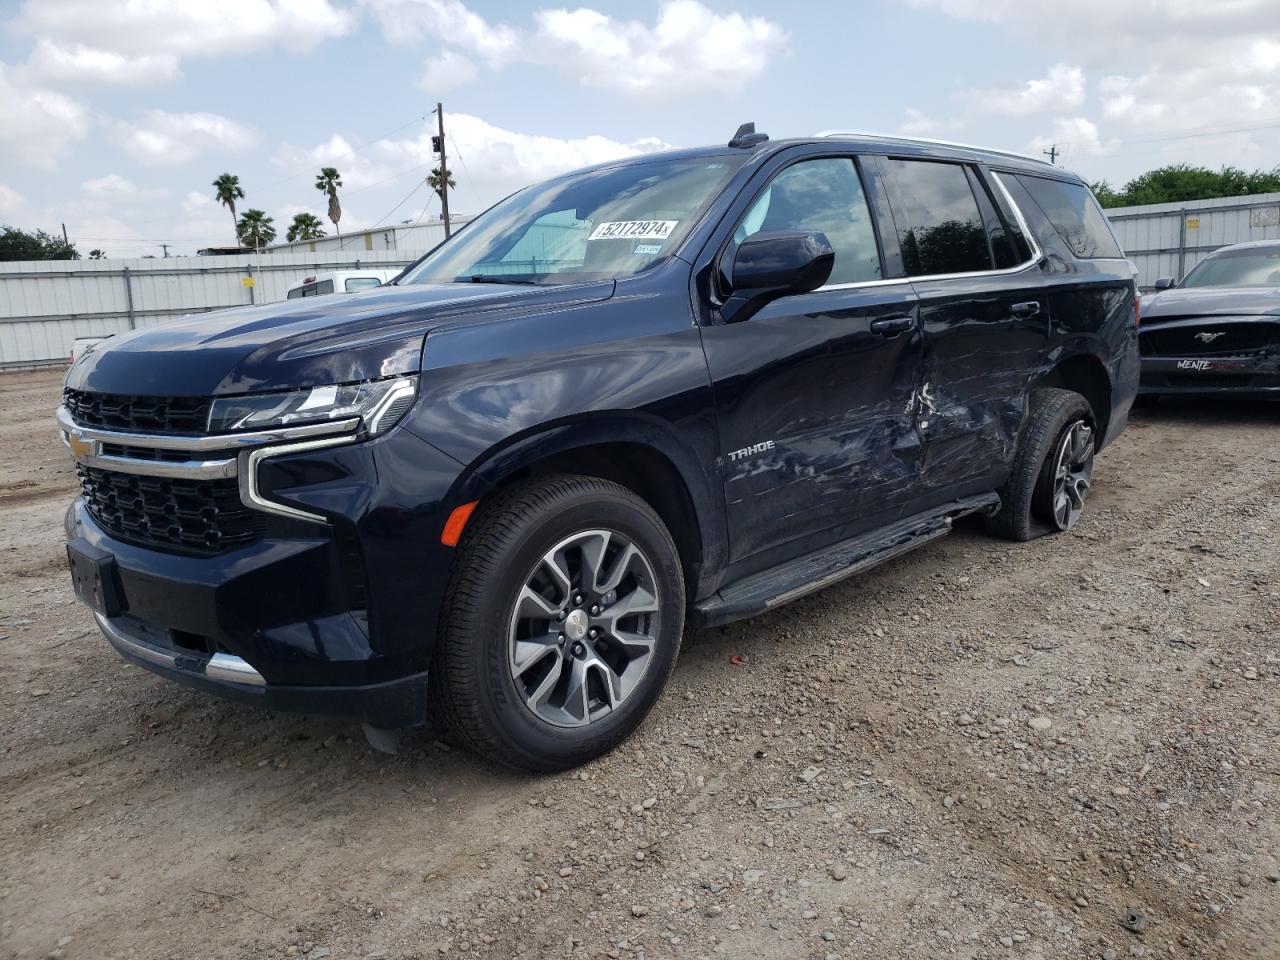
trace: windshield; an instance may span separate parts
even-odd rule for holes
[[[1182,283],[1182,287],[1280,287],[1280,246],[1219,254],[1203,261],[1191,271]]]
[[[398,283],[496,282],[551,284],[587,280],[616,279],[637,274],[670,255],[741,162],[736,156],[631,163],[561,178],[523,190],[490,209],[405,274]]]

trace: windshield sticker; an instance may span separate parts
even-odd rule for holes
[[[662,244],[640,243],[633,248],[633,255],[655,255],[661,252]]]
[[[645,239],[666,240],[672,233],[680,221],[668,220],[646,220],[642,221],[601,222],[587,239],[591,240],[612,239],[631,239],[638,240]]]

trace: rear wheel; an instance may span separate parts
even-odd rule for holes
[[[999,492],[1002,502],[1001,510],[987,522],[992,533],[1023,542],[1045,534],[1071,529],[1081,517],[1090,488],[1096,443],[1095,419],[1088,401],[1081,394],[1061,389],[1039,389],[1031,394],[1027,422],[1021,435],[1009,479]]]
[[[594,478],[565,476],[519,484],[485,502],[461,542],[446,597],[436,662],[431,673],[432,701],[457,740],[500,763],[536,771],[558,770],[580,764],[612,748],[638,726],[658,698],[673,666],[683,626],[684,594],[680,562],[668,531],[651,508],[627,488]]]

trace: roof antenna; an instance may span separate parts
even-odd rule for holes
[[[747,122],[740,126],[727,145],[732,148],[744,148],[751,147],[759,143],[766,142],[769,138],[766,133],[756,133],[754,122]]]

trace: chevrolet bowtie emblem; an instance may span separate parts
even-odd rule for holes
[[[68,445],[75,459],[80,460],[95,456],[99,450],[99,445],[96,440],[88,439],[73,431],[66,434]]]

